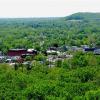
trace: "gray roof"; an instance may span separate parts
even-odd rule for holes
[[[94,54],[100,54],[100,49],[96,49],[95,51],[94,49]]]

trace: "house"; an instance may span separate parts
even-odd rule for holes
[[[72,52],[76,51],[80,51],[84,50],[80,47],[76,46],[71,46],[70,49],[70,51],[74,51]]]
[[[49,47],[44,53],[47,55],[58,55],[62,53],[60,52],[64,52],[68,51],[69,47],[69,46],[64,45],[59,47],[57,46]]]
[[[48,50],[46,51],[47,55],[57,55],[61,52],[53,50],[52,50]]]
[[[100,48],[95,50],[94,51],[95,56],[96,55],[100,55]]]
[[[68,51],[69,47],[69,46],[64,45],[59,47],[58,46],[58,51],[63,52],[64,52]]]
[[[52,50],[57,51],[57,48],[59,47],[49,47],[48,50]]]
[[[83,50],[86,52],[94,52],[95,49],[96,51],[96,48],[84,48]]]
[[[10,49],[7,54],[7,56],[11,58],[11,59],[15,59],[19,57],[24,58],[27,56],[33,56],[37,55],[37,51],[33,49],[27,49],[29,50],[25,49]]]
[[[6,58],[6,56],[1,56],[0,54],[0,63],[4,62],[4,61]]]
[[[21,57],[24,58],[27,56],[34,56],[38,54],[37,50],[31,49],[29,49],[25,52],[27,53],[22,54]]]
[[[81,45],[82,48],[89,48],[89,45]]]
[[[12,59],[6,59],[5,62],[8,63],[12,63]]]
[[[26,54],[27,52],[27,50],[25,49],[12,49],[8,50],[7,56],[11,56],[9,57],[16,56],[21,56],[22,54]]]

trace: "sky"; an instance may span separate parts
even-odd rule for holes
[[[82,12],[100,12],[100,0],[0,0],[0,18],[15,18],[32,17],[61,17],[69,15],[73,13]]]

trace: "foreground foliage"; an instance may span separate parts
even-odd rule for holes
[[[29,71],[25,69],[24,69],[23,73],[20,67],[18,70],[14,70],[14,68],[10,68],[12,67],[4,64],[0,65],[0,99],[5,100],[45,100],[99,100],[100,98],[100,66],[94,66],[80,67],[72,69],[68,69],[61,67],[47,68],[47,66],[44,66],[38,63],[34,65],[33,65],[32,69]]]

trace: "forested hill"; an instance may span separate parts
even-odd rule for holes
[[[58,44],[60,46],[67,45],[72,46],[89,45],[93,44],[96,45],[100,45],[100,20],[88,20],[91,19],[98,19],[100,18],[100,14],[98,13],[75,13],[77,14],[73,14],[67,17],[55,18],[14,18],[0,19],[0,51],[3,51],[5,54],[9,49],[14,48],[34,48],[40,50],[42,50],[46,49],[54,44]],[[80,22],[80,19],[88,19],[86,20],[81,20]],[[41,44],[42,42],[42,46]]]
[[[100,13],[83,13],[79,12],[81,13],[76,13],[66,17],[68,21],[69,20],[100,20]]]

